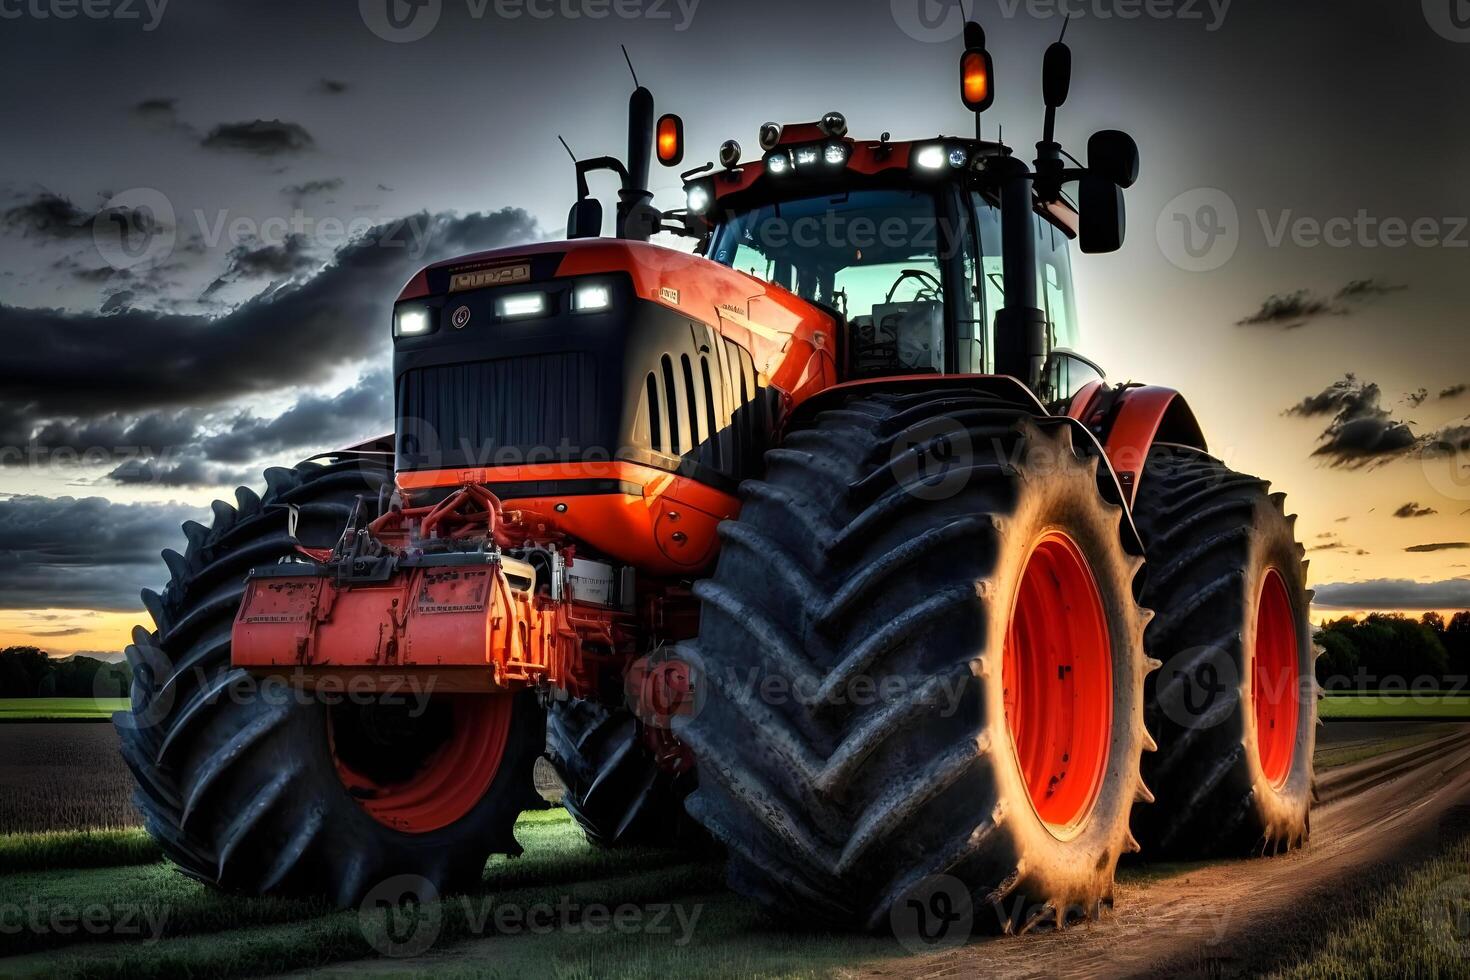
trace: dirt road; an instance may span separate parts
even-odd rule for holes
[[[1424,744],[1328,771],[1319,782],[1319,804],[1314,808],[1310,847],[1282,857],[1170,869],[1119,885],[1115,912],[1100,922],[1052,935],[988,940],[929,957],[897,959],[864,967],[858,976],[951,977],[1029,977],[1218,976],[1248,975],[1276,964],[1283,951],[1320,937],[1353,903],[1347,899],[1352,890],[1394,866],[1431,857],[1439,851],[1441,822],[1452,809],[1470,803],[1470,728]]]

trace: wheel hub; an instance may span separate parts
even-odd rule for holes
[[[1096,579],[1076,543],[1062,531],[1049,531],[1035,543],[1021,577],[1004,648],[1004,699],[1006,719],[1021,773],[1037,814],[1053,834],[1061,838],[1077,831],[1090,813],[1101,788],[1109,752],[1113,698],[1110,636]]]

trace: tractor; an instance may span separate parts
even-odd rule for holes
[[[876,931],[926,882],[957,882],[978,907],[1010,908],[1004,929],[1062,928],[1110,906],[1120,857],[1275,854],[1307,839],[1316,712],[1305,561],[1280,493],[1214,458],[1184,396],[1168,387],[1112,383],[1081,353],[1069,253],[1110,254],[1124,241],[1123,191],[1138,179],[1138,147],[1121,131],[1093,134],[1082,165],[1055,141],[1055,118],[1070,89],[1071,51],[1059,40],[1043,58],[1045,129],[1031,166],[981,128],[996,91],[983,29],[968,24],[958,73],[974,136],[856,139],[836,111],[814,123],[762,126],[757,155],[727,141],[714,162],[682,174],[686,207],[660,213],[648,188],[651,163],[682,164],[684,126],[634,80],[627,158],[579,159],[567,240],[483,252],[427,266],[404,287],[391,312],[396,419],[393,435],[266,472],[264,495],[247,488],[183,530],[186,550],[164,552],[170,583],[142,597],[155,625],[132,634],[132,711],[116,718],[148,830],[184,874],[241,894],[312,894],[349,907],[390,876],[417,875],[440,893],[476,886],[489,855],[520,853],[512,830],[521,812],[544,805],[532,769],[544,754],[565,785],[564,805],[596,846],[723,847],[731,885],[778,916]],[[601,170],[621,178],[612,238],[587,178]],[[693,252],[649,243],[660,230],[693,237]]]

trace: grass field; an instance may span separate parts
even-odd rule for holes
[[[93,720],[104,721],[111,718],[112,712],[128,710],[130,704],[128,698],[21,698],[17,699],[0,699],[0,722],[6,721]]]
[[[1470,720],[1470,695],[1459,693],[1430,692],[1398,693],[1368,692],[1369,693],[1330,694],[1319,701],[1319,713],[1322,718],[1332,720],[1408,719],[1429,721],[1438,720]]]
[[[1333,980],[1351,977],[1465,977],[1470,970],[1470,839],[1462,837],[1440,856],[1414,867],[1401,881],[1384,891],[1365,911],[1331,932],[1312,955],[1287,969],[1271,974],[1274,980]]]
[[[358,980],[362,973],[435,977],[567,977],[703,975],[827,977],[886,961],[881,968],[900,970],[907,952],[892,939],[800,931],[801,922],[774,922],[724,886],[722,861],[669,850],[606,851],[589,846],[561,808],[527,814],[516,827],[524,855],[490,860],[478,889],[427,908],[441,920],[436,941],[419,959],[381,960],[370,939],[384,929],[382,913],[338,912],[317,901],[248,898],[219,893],[188,879],[165,861],[125,800],[132,787],[110,726],[43,723],[0,728],[7,747],[0,775],[0,833],[0,976],[154,977],[208,974],[213,980],[311,969]],[[1409,727],[1411,733],[1385,738],[1370,724],[1363,739],[1319,747],[1318,766],[1338,765],[1440,736],[1457,725]],[[664,932],[583,927],[583,911],[597,905],[648,917],[664,906],[677,911]],[[547,932],[497,926],[498,910],[569,905],[574,910]],[[1120,886],[1188,873],[1189,866],[1129,863],[1119,870]],[[1327,972],[1295,974],[1304,977],[1329,976],[1357,941],[1346,927],[1322,955]],[[1355,920],[1376,912],[1381,887],[1350,911]],[[96,928],[79,928],[73,919],[91,916]],[[76,779],[57,780],[58,765]],[[50,927],[59,912],[67,929]],[[34,833],[44,827],[79,828]],[[38,911],[40,928],[27,920]]]
[[[560,808],[524,816],[516,829],[526,854],[518,858],[493,857],[475,894],[449,897],[419,912],[442,920],[432,954],[457,946],[457,963],[430,966],[417,961],[402,964],[410,974],[442,976],[667,976],[675,974],[825,976],[841,967],[905,954],[895,940],[794,932],[770,922],[752,904],[724,890],[722,862],[668,850],[645,849],[611,852],[591,847]],[[0,908],[0,957],[0,976],[155,977],[199,974],[219,978],[312,968],[376,955],[371,941],[382,919],[335,911],[316,901],[242,898],[211,891],[158,860],[115,867],[57,868],[71,850],[59,834],[43,842],[0,838],[0,891],[9,897]],[[97,910],[97,929],[18,928],[30,910]],[[501,923],[500,909],[528,910],[570,908],[549,931]],[[648,927],[597,929],[583,922],[595,906],[620,911]],[[142,861],[150,858],[142,831],[119,832],[106,844]],[[22,870],[40,860],[49,871]],[[362,973],[360,964],[343,970]]]

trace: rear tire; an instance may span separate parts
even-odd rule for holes
[[[1144,760],[1144,777],[1157,796],[1156,804],[1137,810],[1134,825],[1147,857],[1184,858],[1280,853],[1307,841],[1312,796],[1316,693],[1304,551],[1294,537],[1294,520],[1284,512],[1284,494],[1270,494],[1268,482],[1235,472],[1204,452],[1168,446],[1151,453],[1133,512],[1151,562],[1142,602],[1157,613],[1144,635],[1148,653],[1165,665],[1148,679],[1146,720],[1160,748]]]
[[[692,786],[692,772],[681,776],[662,770],[643,742],[637,717],[625,708],[609,709],[593,701],[573,698],[552,701],[548,707],[546,755],[566,788],[562,803],[593,844],[608,848],[636,845],[666,846],[691,843],[704,835],[685,813],[682,802]]]
[[[238,508],[216,500],[211,529],[190,521],[183,529],[189,543],[186,553],[164,552],[172,577],[162,596],[146,590],[143,598],[158,627],[152,633],[138,626],[126,654],[134,673],[132,712],[114,716],[125,759],[139,783],[133,798],[151,834],[183,872],[212,886],[250,894],[320,894],[346,908],[391,875],[421,875],[441,892],[476,884],[491,852],[519,853],[511,830],[518,814],[537,799],[530,772],[542,743],[542,715],[533,693],[506,695],[510,718],[489,790],[448,825],[424,832],[402,832],[368,813],[373,801],[355,799],[339,771],[347,752],[335,753],[330,739],[343,739],[358,719],[281,684],[255,680],[230,664],[231,629],[249,569],[295,556],[295,542],[287,535],[288,516],[295,508],[298,541],[308,547],[331,547],[340,535],[359,494],[373,499],[391,474],[377,464],[350,462],[267,470],[264,498],[244,487],[237,491]],[[455,702],[455,711],[477,711],[479,706]]]
[[[767,454],[767,476],[742,486],[742,516],[721,526],[722,549],[715,577],[695,587],[704,607],[698,639],[680,646],[700,691],[693,711],[673,723],[698,760],[698,786],[686,805],[730,851],[730,884],[788,920],[900,932],[899,913],[937,887],[967,891],[979,925],[1014,932],[1093,916],[1112,900],[1114,865],[1131,842],[1128,813],[1140,795],[1139,756],[1149,744],[1142,718],[1144,616],[1131,589],[1142,558],[1124,552],[1121,506],[1100,492],[1097,458],[1074,449],[1071,428],[979,391],[910,394],[861,394],[793,429],[783,447]],[[1051,539],[1070,541],[1093,582],[1091,611],[1039,607],[1019,593],[1056,597],[1041,546]],[[1068,649],[1070,626],[1092,618],[1098,628],[1093,647]],[[1006,714],[1015,703],[1039,709],[1016,734]],[[1107,677],[1102,686],[1077,684],[1073,665]],[[1071,804],[1055,805],[1050,789],[1081,784]],[[1051,655],[1063,661],[1012,677],[1012,661],[1035,666]],[[1092,706],[1093,723],[1066,707],[1074,699]],[[1041,617],[1011,611],[1044,608]]]

